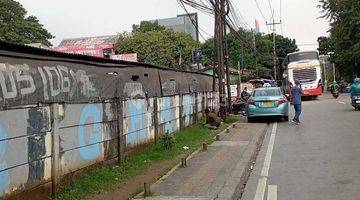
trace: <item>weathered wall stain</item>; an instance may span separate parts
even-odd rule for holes
[[[38,107],[33,107],[35,108],[30,108],[28,112],[29,114],[28,118],[27,133],[30,137],[28,137],[28,153],[29,171],[28,180],[35,181],[39,181],[43,178],[44,174],[44,162],[37,162],[31,163],[34,161],[46,155],[45,142],[45,134],[40,134],[35,137],[30,136],[35,133],[45,133],[45,125],[46,123],[43,116],[42,109]]]
[[[32,185],[36,185],[50,179],[51,175],[51,137],[49,125],[50,121],[49,116],[48,107],[30,107],[28,108],[22,108],[0,111],[0,198],[5,195],[7,195]]]

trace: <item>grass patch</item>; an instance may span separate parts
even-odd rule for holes
[[[204,142],[211,143],[213,140],[214,134],[223,130],[231,123],[236,121],[236,116],[228,116],[226,123],[222,124],[218,130],[214,131],[208,129],[204,127],[203,122],[189,127],[182,131],[178,132],[172,134],[175,140],[172,148],[168,150],[164,150],[160,144],[153,145],[134,155],[126,157],[120,164],[108,165],[92,169],[80,175],[73,181],[62,187],[54,198],[56,200],[74,200],[86,198],[88,195],[97,193],[99,191],[110,191],[114,190],[122,183],[129,180],[142,173],[151,162],[158,162],[170,159],[182,153],[191,153],[200,147]],[[183,146],[190,147],[187,151],[183,150]]]

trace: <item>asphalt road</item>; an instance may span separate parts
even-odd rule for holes
[[[317,100],[303,102],[303,113],[301,117],[302,124],[298,126],[294,124],[285,122],[273,123],[264,140],[264,142],[244,192],[242,199],[251,200],[255,199],[260,200],[264,199],[273,200],[277,199],[286,200],[347,200],[360,199],[360,111],[356,111],[351,107],[349,96],[345,93],[336,100],[329,95],[324,95]],[[293,117],[293,109],[291,109],[290,117]]]

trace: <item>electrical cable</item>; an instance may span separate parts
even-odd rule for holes
[[[200,27],[198,24],[195,23],[190,14],[186,8],[184,4],[181,0],[179,0],[177,1],[184,10],[185,11],[187,15],[190,19],[193,25],[200,30],[204,32],[208,35],[210,36],[210,34],[209,34],[201,28]],[[204,37],[200,31],[199,30],[199,34],[201,38],[205,41],[206,41],[205,37]]]
[[[257,1],[258,0],[254,0],[260,13],[262,16],[265,22],[267,23],[266,17],[264,15]]]

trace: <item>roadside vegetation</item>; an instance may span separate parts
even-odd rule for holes
[[[193,125],[180,132],[172,133],[173,141],[171,147],[164,151],[164,144],[160,142],[124,159],[120,164],[107,165],[92,169],[80,175],[74,180],[62,187],[58,193],[54,198],[56,200],[67,200],[84,199],[92,194],[104,191],[111,191],[116,189],[121,184],[145,172],[147,167],[154,163],[165,161],[173,158],[181,154],[190,154],[199,148],[204,143],[212,143],[214,135],[227,128],[229,125],[237,120],[235,116],[229,116],[226,122],[222,124],[218,130],[211,130],[204,127],[203,120],[200,124]],[[183,149],[184,145],[190,148],[187,150]],[[134,193],[138,193],[142,191],[139,189],[138,191],[134,191]]]
[[[331,62],[335,63],[336,67],[339,72],[341,77],[352,81],[354,77],[358,77],[360,74],[360,27],[360,2],[352,0],[320,0],[318,7],[323,11],[323,17],[329,21],[330,25],[329,36],[324,37],[324,36],[318,38],[319,48],[318,50],[321,55],[331,55]]]

